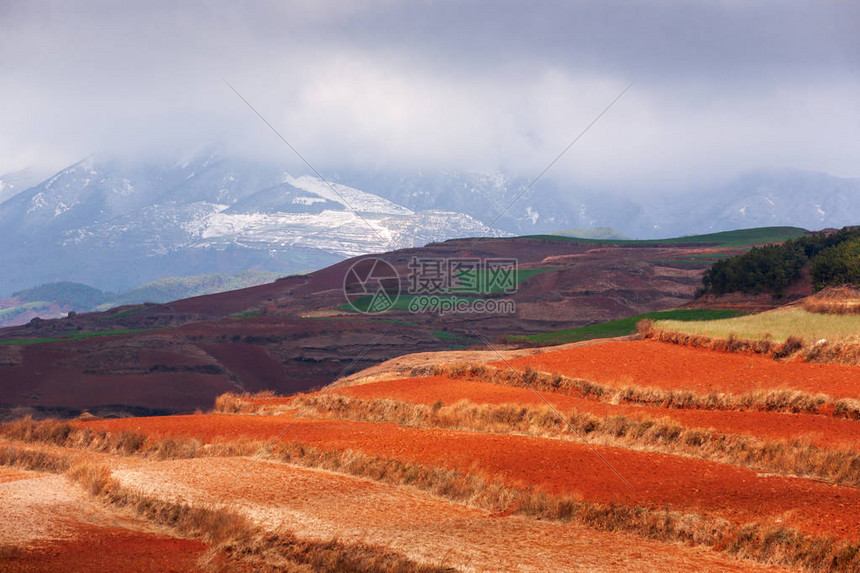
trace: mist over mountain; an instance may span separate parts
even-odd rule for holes
[[[696,214],[703,224],[710,218],[724,228],[778,225],[790,220],[792,225],[809,229],[836,228],[860,223],[860,178],[839,178],[817,172],[786,169],[782,170],[768,169],[748,173],[722,189]]]
[[[658,192],[631,196],[623,190],[598,188],[573,182],[563,183],[550,179],[541,179],[529,188],[531,180],[523,177],[511,177],[501,173],[488,174],[460,171],[426,172],[336,172],[337,180],[373,192],[412,209],[439,209],[463,212],[488,224],[498,217],[495,227],[517,234],[551,233],[569,229],[592,229],[607,227],[632,238],[662,238],[748,227],[785,225],[816,229],[856,224],[860,219],[860,180],[834,177],[824,173],[790,169],[769,169],[750,172],[726,184],[686,190],[682,193],[668,194]]]
[[[256,270],[287,274],[319,268],[347,257],[413,246],[463,236],[501,236],[560,232],[565,229],[609,228],[633,238],[656,238],[765,225],[793,225],[811,229],[838,227],[860,221],[860,180],[835,178],[822,173],[788,170],[762,170],[745,175],[724,187],[700,190],[676,197],[638,198],[573,183],[565,185],[547,178],[528,188],[530,180],[501,173],[450,171],[341,170],[330,174],[330,185],[315,176],[288,173],[278,165],[207,152],[186,160],[171,162],[136,161],[89,157],[24,190],[14,189],[0,205],[0,237],[5,247],[0,255],[4,269],[15,269],[0,276],[0,294],[56,281],[74,281],[113,291],[126,290],[163,277]],[[16,181],[16,177],[3,177],[0,181]]]
[[[0,204],[19,193],[41,182],[48,174],[42,170],[26,168],[21,170],[1,175],[0,176]]]
[[[504,236],[506,232],[490,229],[468,215],[437,210],[417,212],[370,193],[334,183],[333,188],[318,178],[302,175],[294,177],[276,166],[205,153],[187,161],[164,164],[92,158],[76,163],[0,204],[0,239],[5,244],[0,259],[5,269],[15,269],[0,276],[0,292],[6,293],[44,283],[74,281],[113,291],[126,290],[163,277],[256,270],[288,274],[322,267],[356,254],[384,251],[467,235]]]

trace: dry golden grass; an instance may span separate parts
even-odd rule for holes
[[[860,365],[860,313],[834,312],[823,314],[796,307],[775,310],[753,315],[721,320],[695,322],[671,321],[643,321],[636,326],[640,336],[665,342],[729,352],[753,352],[779,359],[800,356],[808,362],[817,362]],[[818,303],[808,303],[813,306]]]
[[[0,447],[0,465],[5,466],[14,467],[27,470],[51,473],[62,473],[70,468],[72,461],[71,455],[67,455],[63,456],[9,446]]]
[[[663,342],[723,352],[746,352],[759,354],[777,359],[790,359],[800,356],[807,362],[830,363],[856,366],[860,364],[860,343],[830,342],[822,339],[811,344],[793,334],[780,343],[769,339],[750,339],[740,338],[732,333],[726,338],[716,338],[654,327],[648,329],[642,327],[643,337]]]
[[[275,396],[275,393],[269,390],[256,393],[244,393],[240,394],[232,393],[227,393],[217,396],[214,407],[214,412],[231,414],[244,412],[248,410],[251,406],[248,401],[254,399],[270,398]]]
[[[824,394],[814,394],[793,390],[762,390],[740,394],[712,393],[705,394],[686,390],[666,390],[631,385],[620,388],[556,374],[541,373],[529,367],[522,371],[483,365],[442,365],[434,368],[433,374],[523,388],[527,387],[525,383],[540,391],[557,392],[612,404],[639,404],[666,408],[803,413],[821,414],[860,421],[860,400],[846,398],[836,399]]]
[[[814,295],[805,299],[800,303],[802,308],[808,312],[824,314],[835,314],[839,315],[850,314],[860,314],[860,289],[843,286],[841,287],[829,287]]]
[[[70,465],[70,457],[49,453],[28,451],[7,447],[0,447],[0,465],[14,465],[25,469],[63,473],[73,482],[97,498],[115,507],[129,510],[154,523],[169,527],[179,535],[197,539],[209,544],[211,556],[220,553],[245,568],[250,567],[255,570],[302,572],[313,571],[340,572],[356,572],[437,573],[453,571],[451,569],[419,564],[390,549],[365,543],[346,544],[336,541],[312,541],[300,539],[291,533],[271,534],[253,525],[243,516],[223,506],[190,505],[157,499],[123,488],[107,467],[90,461],[78,462]]]
[[[68,477],[97,497],[115,506],[132,509],[140,516],[150,521],[170,527],[180,535],[192,537],[206,542],[211,548],[222,552],[230,558],[253,566],[255,570],[274,568],[289,571],[373,572],[424,573],[451,571],[448,569],[418,564],[389,549],[364,543],[346,544],[335,541],[315,541],[303,540],[290,533],[270,534],[252,524],[243,516],[223,506],[194,506],[162,500],[124,489],[106,467],[90,463],[73,466],[67,473]]]
[[[65,421],[49,420],[36,421],[29,417],[0,425],[0,436],[7,439],[25,443],[43,444],[110,454],[125,455],[137,455],[161,460],[170,459],[183,459],[206,456],[213,457],[250,455],[259,449],[255,443],[245,441],[217,442],[205,445],[195,438],[168,438],[154,440],[137,431],[109,432],[102,430],[95,432],[88,428],[75,427]]]
[[[824,339],[832,343],[860,343],[860,316],[812,313],[801,308],[791,307],[733,318],[709,321],[682,321],[660,320],[655,323],[655,328],[687,334],[725,339],[733,334],[737,338],[747,340],[771,340],[775,342],[785,342],[791,335],[812,343]]]
[[[590,443],[697,457],[779,474],[809,477],[843,485],[860,486],[860,452],[820,448],[797,441],[762,440],[751,437],[722,433],[707,429],[684,427],[670,419],[630,418],[623,416],[600,417],[572,410],[561,418],[549,407],[526,406],[515,404],[479,405],[463,400],[448,406],[415,404],[387,399],[366,400],[337,395],[328,395],[319,397],[299,397],[293,403],[308,410],[309,415],[328,418],[393,423],[410,426],[498,433],[510,433],[577,440],[582,436]]]

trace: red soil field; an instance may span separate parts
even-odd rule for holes
[[[208,548],[204,543],[165,535],[148,523],[131,517],[128,513],[116,512],[95,500],[85,491],[60,475],[41,473],[0,466],[0,571],[6,572],[131,571],[164,571],[175,572],[198,571],[197,562]],[[37,446],[23,446],[27,449],[57,454],[62,449]],[[120,457],[86,453],[87,458],[99,457],[115,464]],[[132,464],[146,461],[125,458]]]
[[[73,537],[66,539],[39,541],[19,551],[14,551],[0,566],[1,571],[12,573],[24,572],[65,573],[72,571],[121,572],[126,571],[155,571],[172,573],[204,571],[196,563],[206,549],[205,543],[191,540],[180,539],[119,528],[78,524],[75,529]]]
[[[144,418],[129,418],[83,421],[73,421],[72,425],[89,428],[95,431],[104,430],[113,432],[132,431],[141,431],[151,438],[158,439],[170,437],[193,437],[206,443],[242,440],[265,441],[273,439],[292,422],[292,418],[280,416],[239,416],[216,414],[184,415]]]
[[[564,415],[573,410],[598,416],[624,416],[634,418],[670,418],[684,427],[713,429],[726,434],[743,434],[768,439],[793,441],[798,439],[820,446],[860,448],[860,426],[857,422],[825,416],[801,414],[671,409],[631,405],[615,405],[543,391],[540,394]],[[440,399],[447,406],[465,398],[476,404],[511,404],[543,406],[544,402],[533,392],[527,389],[449,378],[442,376],[393,380],[336,389],[329,393],[364,399],[389,399],[418,404],[432,405]],[[289,403],[290,398],[281,398],[281,403]]]
[[[775,573],[788,570],[744,561],[708,549],[640,538],[634,535],[601,531],[571,523],[551,522],[497,514],[456,504],[423,492],[329,472],[264,461],[254,465],[252,478],[227,487],[248,464],[247,458],[200,458],[162,462],[90,452],[80,452],[89,462],[110,467],[122,485],[159,499],[173,499],[179,494],[185,503],[221,505],[232,502],[232,510],[245,515],[268,531],[293,531],[303,539],[329,540],[333,537],[345,543],[366,542],[387,546],[424,563],[451,566],[466,571],[541,571],[554,570],[600,572],[650,571],[668,573],[692,571],[717,572],[768,571]],[[0,564],[1,571],[193,571],[201,549],[195,544],[116,526],[117,516],[109,507],[90,500],[82,490],[56,475],[49,478],[68,498],[44,500],[45,485],[30,490],[43,506],[29,509],[47,519],[68,524],[59,537],[3,544],[3,527],[18,518],[7,504],[0,506],[0,552],[6,560]],[[207,570],[253,571],[253,567],[221,562],[219,555]],[[92,547],[123,556],[122,562],[110,561],[110,555],[87,559],[82,547]],[[70,452],[58,447],[26,445],[17,447],[57,454]],[[0,475],[22,473],[12,468],[0,467]],[[23,472],[26,479],[41,479],[35,472]],[[128,544],[128,557],[116,544]],[[19,503],[27,504],[26,497],[19,492]],[[349,519],[344,519],[344,508],[349,508]]]
[[[281,439],[332,450],[356,450],[371,455],[498,477],[511,485],[533,486],[554,494],[577,494],[590,501],[707,513],[742,523],[751,521],[792,526],[807,532],[856,539],[860,539],[860,489],[829,485],[809,480],[764,475],[734,466],[690,458],[600,446],[595,448],[636,490],[630,489],[586,445],[576,442],[509,435],[481,434],[455,431],[414,429],[395,425],[327,420],[298,420]],[[260,420],[257,416],[202,415],[195,416],[78,422],[85,426],[110,430],[137,429],[154,436],[189,436],[213,440],[220,432],[224,437],[256,434],[263,440],[266,429],[273,438],[293,420],[287,417]],[[244,479],[254,479],[250,472]]]
[[[238,458],[202,458],[144,465],[114,474],[125,484],[159,498],[175,495],[178,490],[188,502],[220,505],[229,500],[242,512],[271,528],[287,524],[304,538],[326,540],[333,536],[345,543],[366,542],[393,547],[408,557],[424,563],[453,567],[461,571],[586,571],[591,572],[664,571],[774,571],[778,569],[737,560],[701,547],[691,547],[596,530],[571,523],[550,522],[514,516],[504,517],[483,510],[456,504],[426,493],[329,472],[263,461],[253,466],[253,479],[239,481],[234,488],[227,487],[247,465],[247,460]],[[344,519],[344,508],[348,508],[348,519]]]
[[[737,353],[725,353],[647,340],[614,342],[528,356],[508,361],[512,366],[519,369],[530,367],[540,371],[565,375],[619,387],[634,385],[642,387],[655,387],[667,390],[682,389],[705,393],[710,392],[743,393],[758,390],[785,389],[826,394],[836,398],[860,398],[860,368],[852,366],[802,363],[798,361],[782,362],[756,355]],[[496,362],[494,366],[507,369],[507,363]]]

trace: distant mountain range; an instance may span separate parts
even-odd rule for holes
[[[823,173],[788,169],[764,169],[747,173],[725,186],[694,189],[676,195],[658,191],[630,197],[621,192],[541,179],[518,200],[514,200],[530,183],[529,179],[463,172],[407,173],[341,172],[337,180],[370,191],[412,209],[441,209],[465,213],[487,224],[509,206],[494,226],[516,234],[555,233],[563,229],[586,230],[609,228],[618,234],[636,238],[663,238],[761,226],[795,226],[814,230],[860,223],[860,179],[837,178]]]
[[[347,257],[370,252],[379,252],[462,236],[504,236],[509,233],[492,229],[466,214],[439,210],[415,211],[377,195],[335,183],[330,186],[318,178],[307,176],[294,177],[277,167],[208,154],[188,161],[168,165],[134,164],[92,158],[76,163],[37,185],[8,197],[0,206],[0,239],[4,246],[0,259],[4,269],[15,269],[0,276],[0,295],[47,282],[71,281],[95,286],[102,290],[123,291],[166,276],[184,276],[211,273],[234,274],[248,269],[286,274],[323,267]]]
[[[44,180],[34,181],[32,171],[0,177],[0,261],[7,272],[0,274],[0,296],[48,282],[71,281],[92,285],[104,291],[124,291],[163,277],[256,270],[286,274],[323,267],[350,256],[414,246],[456,237],[551,233],[564,229],[599,230],[599,236],[625,235],[644,239],[767,225],[792,225],[815,229],[860,223],[860,181],[801,171],[779,170],[753,172],[722,188],[698,191],[675,197],[631,198],[601,190],[543,180],[513,202],[530,181],[505,175],[462,172],[335,171],[327,175],[334,189],[317,177],[286,172],[278,166],[210,153],[189,160],[165,164],[90,158],[77,163]]]
[[[272,282],[281,277],[279,273],[256,271],[245,271],[236,275],[213,274],[185,277],[168,277],[153,281],[131,290],[119,293],[104,292],[91,286],[66,281],[47,284],[13,293],[12,298],[0,299],[0,328],[25,324],[35,317],[43,319],[61,318],[73,311],[78,313],[143,303],[163,303],[198,296],[235,290]]]

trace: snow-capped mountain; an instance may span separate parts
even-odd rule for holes
[[[455,237],[481,235],[502,236],[507,233],[489,228],[466,214],[436,210],[421,213],[369,192],[305,175],[294,176],[277,167],[209,154],[189,161],[167,165],[135,164],[92,158],[76,163],[30,189],[20,192],[0,205],[0,239],[7,246],[0,255],[5,267],[17,269],[0,277],[0,293],[55,280],[74,280],[114,291],[160,277],[201,272],[236,272],[250,268],[288,273],[320,267],[349,256],[395,249]]]
[[[570,228],[589,229],[607,227],[636,238],[665,237],[764,225],[792,225],[815,229],[860,223],[860,179],[842,179],[819,173],[784,170],[761,171],[745,175],[729,185],[672,196],[656,193],[637,199],[609,190],[561,184],[546,177],[527,190],[530,180],[507,175],[468,172],[334,171],[329,182],[313,176],[287,173],[278,166],[208,153],[183,161],[165,164],[87,158],[24,190],[12,189],[0,205],[0,264],[11,271],[0,274],[0,295],[43,283],[59,281],[83,282],[105,290],[123,290],[161,277],[260,270],[288,273],[318,268],[350,256],[424,244],[453,237],[548,233]]]
[[[44,179],[47,174],[39,170],[31,169],[22,169],[22,170],[0,175],[0,204],[19,193],[37,184]]]

